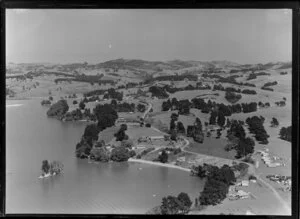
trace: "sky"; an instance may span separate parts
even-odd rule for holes
[[[76,63],[80,62],[97,63],[119,58],[130,59],[140,59],[152,61],[165,61],[177,59],[201,61],[226,60],[244,64],[249,64],[285,61],[292,61],[292,13],[290,9],[80,9],[67,10],[59,9],[6,9],[6,61],[17,63],[35,63],[39,62],[56,63]]]

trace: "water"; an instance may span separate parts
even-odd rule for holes
[[[74,154],[75,146],[80,139],[85,127],[85,123],[65,123],[46,117],[47,107],[42,107],[39,100],[20,100],[16,101],[7,101],[6,114],[6,213],[47,213],[102,214],[142,214],[151,208],[160,204],[162,197],[169,195],[176,195],[181,192],[185,192],[189,194],[192,200],[199,195],[204,183],[198,178],[189,176],[188,172],[168,168],[137,163],[106,163],[94,164],[84,160],[77,159]],[[64,174],[45,179],[39,179],[41,164],[44,159],[61,161],[64,165]]]

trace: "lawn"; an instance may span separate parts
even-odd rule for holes
[[[136,140],[140,137],[145,136],[162,136],[163,134],[154,130],[150,128],[145,127],[141,127],[137,126],[138,127],[128,126],[128,130],[127,128],[126,133],[128,135],[130,139]]]
[[[107,128],[101,132],[99,134],[99,140],[104,140],[106,144],[110,142],[114,137],[114,134],[118,131],[120,127],[118,126],[112,126],[114,127]]]
[[[234,159],[235,153],[235,151],[234,150],[227,152],[224,150],[225,144],[226,146],[227,140],[225,139],[217,139],[214,137],[205,137],[203,142],[202,144],[200,143],[194,142],[190,137],[190,146],[185,150],[189,151],[207,155],[213,156],[230,159]]]

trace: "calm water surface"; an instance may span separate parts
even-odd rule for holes
[[[6,213],[80,213],[91,214],[95,213],[130,214],[142,214],[151,208],[160,204],[162,197],[170,194],[175,196],[180,192],[187,192],[193,200],[200,192],[204,183],[196,177],[190,177],[188,172],[168,168],[137,163],[128,163],[92,164],[85,160],[77,159],[74,154],[76,143],[79,141],[85,127],[85,123],[64,123],[54,119],[47,118],[46,114],[47,108],[40,105],[40,100],[6,101]],[[64,174],[47,179],[39,179],[41,164],[44,159],[61,161],[64,165]]]

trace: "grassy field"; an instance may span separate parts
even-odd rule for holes
[[[200,143],[195,142],[191,139],[189,139],[190,141],[190,146],[185,150],[189,151],[207,155],[213,156],[230,159],[234,159],[235,153],[235,151],[234,150],[227,152],[224,150],[227,140],[225,139],[219,138],[221,139],[217,139],[213,137],[205,137],[203,142],[202,144]]]
[[[161,133],[154,130],[150,128],[142,127],[136,126],[138,127],[132,127],[130,126],[126,132],[126,133],[129,137],[131,139],[136,140],[140,137],[145,136],[159,136],[163,135]]]
[[[118,126],[112,126],[114,127],[107,128],[101,132],[99,134],[99,140],[104,140],[106,144],[107,143],[108,143],[114,138],[114,134],[119,130],[120,126],[116,125]]]

